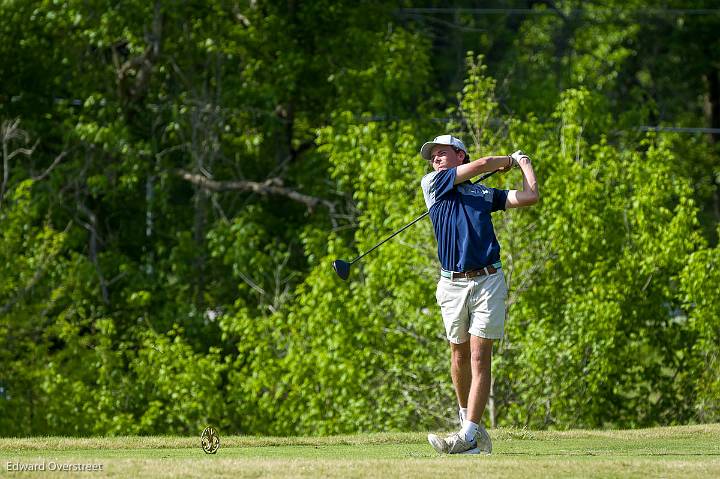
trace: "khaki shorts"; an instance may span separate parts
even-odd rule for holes
[[[507,288],[502,268],[494,274],[474,277],[469,279],[459,279],[451,280],[442,276],[438,283],[436,293],[437,302],[440,307],[446,331],[447,338],[451,343],[459,344],[467,341],[470,334],[489,339],[501,339],[504,333],[505,311],[505,301],[507,297]]]

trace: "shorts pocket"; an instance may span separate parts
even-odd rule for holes
[[[442,306],[442,303],[445,298],[446,294],[443,287],[443,283],[442,278],[438,283],[436,289],[436,296],[435,294],[437,304]]]
[[[507,300],[509,293],[506,280],[504,273],[501,269],[498,273],[500,273],[501,280],[504,297],[505,300]]]

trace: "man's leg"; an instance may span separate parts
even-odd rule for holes
[[[471,334],[470,342],[472,379],[468,402],[468,414],[458,435],[466,442],[474,443],[476,453],[490,454],[492,450],[492,442],[486,430],[482,424],[482,418],[489,394],[491,381],[491,365],[493,340],[479,337]]]
[[[469,341],[471,357],[470,361],[472,378],[467,404],[468,410],[468,420],[476,424],[481,424],[482,418],[489,395],[491,382],[491,367],[493,340],[471,335]]]
[[[468,409],[468,418],[464,420],[460,432],[451,435],[444,439],[434,434],[428,434],[428,440],[435,450],[441,453],[481,454],[489,454],[492,450],[492,444],[489,436],[480,421],[489,395],[492,340],[470,335],[470,341],[460,344],[451,343],[452,357],[451,372],[458,400],[461,407],[466,404]],[[467,376],[467,369],[470,369],[471,376],[469,382]]]
[[[461,410],[467,411],[469,393],[471,388],[472,381],[471,358],[471,350],[470,341],[466,340],[465,342],[459,344],[450,342],[451,352],[451,375],[456,394],[458,404]],[[441,453],[465,453],[474,447],[469,443],[461,438],[460,434],[457,433],[445,439],[433,434],[428,434],[428,440],[435,450]],[[461,411],[461,424],[465,422],[465,417]]]
[[[471,358],[471,345],[470,341],[466,341],[460,344],[450,343],[451,349],[451,375],[459,406],[462,410],[468,407],[468,398],[470,393],[472,381]]]

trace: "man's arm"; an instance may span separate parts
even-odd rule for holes
[[[509,190],[506,202],[506,208],[515,208],[532,205],[538,202],[539,198],[539,194],[537,182],[533,168],[529,156],[523,155],[516,161],[523,173],[523,190]]]
[[[514,161],[510,156],[490,156],[488,157],[483,157],[465,164],[459,165],[456,169],[456,176],[454,184],[458,184],[466,181],[482,173],[503,169],[503,170],[512,168]]]

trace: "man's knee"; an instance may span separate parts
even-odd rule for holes
[[[470,360],[473,369],[481,370],[490,369],[492,360],[492,349],[493,341],[485,338],[473,337],[471,342],[470,355]]]
[[[461,344],[457,344],[451,343],[451,351],[452,363],[457,366],[462,366],[470,364],[472,357],[469,340],[466,342]]]
[[[487,355],[483,354],[477,354],[473,351],[471,355],[470,360],[471,367],[473,371],[478,372],[489,371],[491,368],[491,357]]]

